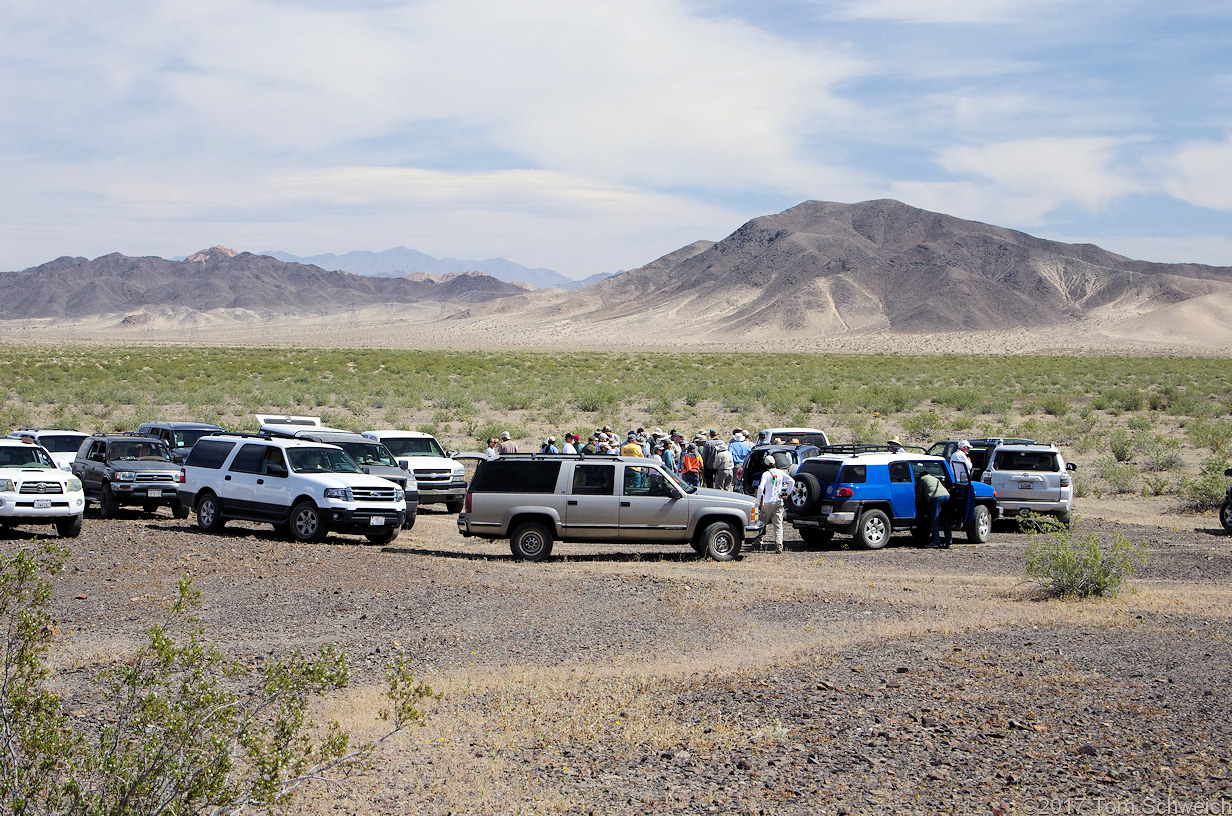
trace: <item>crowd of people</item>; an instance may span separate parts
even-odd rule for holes
[[[700,431],[687,442],[684,435],[675,429],[665,432],[662,428],[629,430],[623,437],[613,431],[609,424],[595,430],[583,444],[581,434],[565,433],[561,445],[555,436],[547,436],[535,452],[547,454],[619,455],[651,458],[678,475],[686,484],[730,491],[734,490],[734,474],[751,453],[752,445],[745,431],[740,428],[734,429],[725,441],[716,429]],[[488,438],[486,453],[489,458],[520,452],[507,431],[498,438]]]

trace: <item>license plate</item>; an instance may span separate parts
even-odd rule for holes
[[[370,526],[385,526],[385,521],[384,517],[377,517],[375,516],[370,518]]]
[[[49,509],[51,506],[51,501],[48,499],[36,499],[34,502],[34,509]]]
[[[1018,486],[1020,490],[1029,490],[1033,489],[1033,484],[1029,482],[1020,482]]]
[[[833,510],[833,505],[822,505],[818,510],[823,514],[830,514]]]
[[[162,490],[157,488],[151,488],[147,490],[147,496],[150,498],[162,498]]]

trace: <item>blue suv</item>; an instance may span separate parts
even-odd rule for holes
[[[884,446],[851,446],[826,447],[820,456],[804,460],[795,475],[796,490],[787,502],[786,520],[796,528],[806,544],[817,546],[828,544],[836,531],[851,535],[866,549],[884,548],[894,531],[911,531],[922,539],[929,533],[927,513],[916,505],[916,475],[926,471],[940,479],[951,495],[948,507],[952,528],[964,530],[969,542],[987,542],[997,510],[995,490],[980,482],[956,483],[948,462],[941,457],[892,450]]]

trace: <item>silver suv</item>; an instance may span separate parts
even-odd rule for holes
[[[465,497],[463,512],[457,518],[461,535],[496,539],[509,537],[512,554],[520,560],[541,561],[550,555],[554,541],[594,542],[635,540],[690,544],[695,551],[722,562],[738,556],[744,540],[759,537],[765,528],[758,519],[755,499],[741,494],[686,486],[656,462],[641,457],[517,454],[480,462]]]
[[[1073,496],[1073,481],[1071,473],[1077,469],[1073,463],[1066,463],[1056,446],[1036,444],[1008,444],[996,447],[981,477],[984,483],[992,486],[996,493],[998,505],[1003,516],[1012,516],[1027,512],[1054,515],[1064,524],[1069,525],[1072,520]]]
[[[302,542],[319,542],[329,531],[362,534],[373,544],[386,544],[397,538],[407,512],[403,489],[392,482],[363,472],[353,459],[337,446],[264,434],[225,434],[199,439],[184,463],[179,499],[184,506],[195,508],[198,527],[207,532],[219,531],[229,519],[271,523],[275,530]]]

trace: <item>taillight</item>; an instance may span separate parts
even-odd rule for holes
[[[991,472],[986,472],[982,475],[981,479],[982,483],[990,485],[991,483]]]
[[[179,483],[184,484],[186,483],[186,472],[184,468],[181,468],[179,474],[179,480],[178,478]]]
[[[465,512],[469,514],[471,511],[471,501],[472,495],[470,491],[465,494],[464,504],[464,508]]]
[[[1070,476],[1066,473],[1062,473],[1060,476],[1060,486],[1063,488],[1070,486]]]
[[[837,489],[836,494],[837,498],[851,498],[854,494],[854,489],[849,487],[842,487]]]

